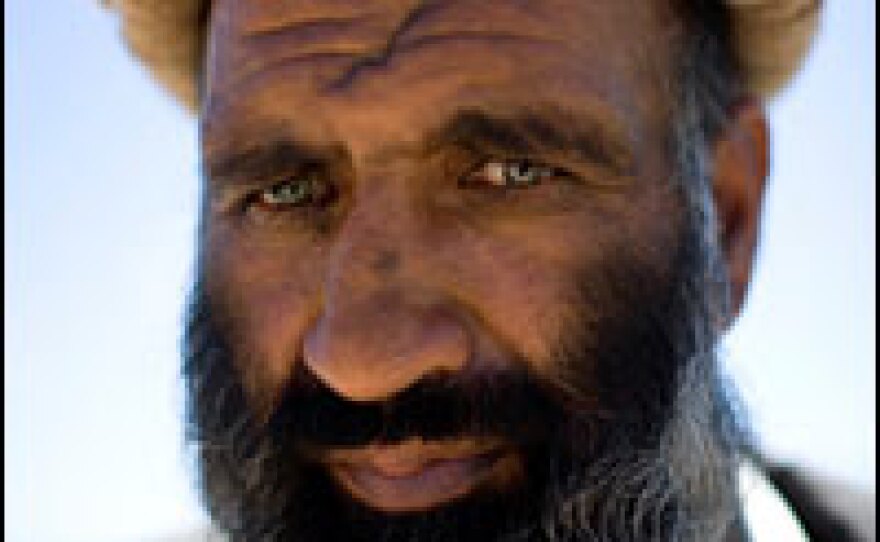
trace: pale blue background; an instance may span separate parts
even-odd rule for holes
[[[5,4],[5,177],[5,334],[5,533],[9,540],[91,541],[132,540],[188,529],[202,522],[180,450],[180,389],[177,375],[181,304],[191,273],[198,184],[195,126],[191,119],[155,88],[119,45],[115,23],[90,0],[8,0]],[[873,489],[875,455],[875,3],[871,0],[827,1],[828,12],[815,53],[794,85],[769,107],[773,134],[773,172],[767,201],[764,240],[752,295],[745,314],[726,343],[728,367],[743,390],[758,432],[769,450]]]

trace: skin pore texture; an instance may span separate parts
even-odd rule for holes
[[[743,443],[717,370],[713,345],[743,297],[750,270],[766,164],[763,116],[745,103],[713,146],[703,141],[672,74],[677,72],[672,43],[682,31],[670,5],[642,0],[451,2],[217,0],[211,12],[201,131],[205,185],[198,276],[191,301],[184,371],[190,396],[190,437],[199,459],[204,497],[216,524],[240,540],[734,540],[739,530],[732,474]]]

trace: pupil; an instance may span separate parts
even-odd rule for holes
[[[510,175],[512,181],[516,183],[524,183],[531,182],[533,175],[529,175],[529,171],[531,167],[528,163],[524,162],[511,164]]]
[[[301,183],[292,183],[288,182],[281,185],[276,189],[276,196],[282,199],[297,199],[302,198],[305,188]]]

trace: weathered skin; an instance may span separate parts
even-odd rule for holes
[[[255,403],[267,409],[297,364],[301,362],[339,393],[352,400],[382,400],[436,370],[477,371],[486,366],[526,362],[537,373],[554,378],[553,351],[569,320],[574,273],[625,251],[662,276],[681,215],[681,200],[670,186],[670,39],[679,29],[662,2],[638,0],[468,1],[455,2],[218,0],[213,7],[202,132],[209,201],[203,257],[209,291],[235,317],[249,388]],[[224,178],[220,165],[248,149],[287,141],[322,160],[342,195],[339,205],[327,210],[268,212],[255,217],[235,212],[246,194],[268,186],[294,171],[273,171],[271,182]],[[425,141],[464,110],[480,110],[502,119],[528,112],[567,133],[576,126],[609,155],[608,163],[575,152],[533,154],[507,148],[467,151],[443,142],[426,149]],[[488,158],[527,158],[572,172],[584,182],[555,179],[527,189],[489,195],[457,186],[457,180]],[[752,243],[740,257],[750,264]]]

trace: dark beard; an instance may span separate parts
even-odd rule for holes
[[[215,524],[238,540],[346,541],[559,540],[715,540],[735,518],[734,463],[741,442],[716,371],[710,295],[705,291],[702,243],[696,227],[685,227],[676,247],[672,247],[672,271],[664,274],[647,267],[632,249],[618,247],[613,258],[580,273],[575,291],[584,315],[571,325],[554,363],[565,376],[564,386],[541,380],[526,371],[526,363],[511,363],[522,370],[464,378],[453,374],[432,376],[381,405],[353,404],[336,395],[298,365],[268,423],[258,423],[246,397],[236,361],[233,319],[216,309],[197,282],[189,312],[184,370],[188,394],[188,439],[198,456],[203,496]],[[524,457],[525,481],[507,492],[479,491],[460,500],[423,513],[387,515],[364,506],[340,490],[323,469],[302,459],[301,445],[352,446],[380,441],[395,442],[414,435],[432,439],[470,435],[500,436],[515,444]]]

